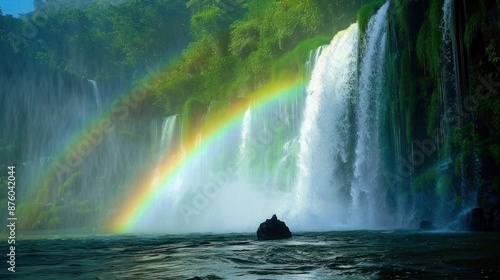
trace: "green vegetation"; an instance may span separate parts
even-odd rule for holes
[[[318,36],[301,42],[292,50],[284,55],[274,63],[272,73],[272,78],[275,80],[279,80],[280,78],[298,75],[304,76],[306,71],[306,65],[304,62],[308,60],[308,56],[310,52],[316,50],[319,46],[323,45],[327,45],[331,40],[331,38],[326,36]]]
[[[483,146],[484,148],[483,153],[482,151],[483,156],[489,156],[494,160],[497,165],[500,165],[500,143],[497,142],[492,139],[489,140],[491,141],[487,141],[483,142]]]
[[[20,224],[21,228],[25,228],[29,230],[37,229],[40,225],[40,221],[44,212],[44,205],[40,203],[25,203],[21,205],[20,205],[18,209],[18,215],[24,218],[23,220],[20,220]]]
[[[95,79],[100,86],[108,83],[113,87],[118,84],[121,90],[140,87],[148,96],[145,105],[134,111],[124,123],[116,128],[112,137],[128,145],[149,141],[139,128],[150,118],[180,114],[184,139],[190,134],[199,132],[203,123],[216,123],[226,117],[227,109],[237,103],[246,104],[247,97],[267,87],[305,74],[305,66],[309,53],[321,45],[327,44],[336,33],[353,23],[361,4],[357,1],[339,0],[272,1],[262,0],[229,1],[209,0],[151,0],[91,1],[48,0],[35,2],[36,13],[30,13],[18,18],[0,15],[0,76],[15,77],[13,69],[36,65],[44,72],[52,72],[55,76],[70,75],[76,79]],[[94,209],[110,210],[92,203],[81,206],[80,202],[89,201],[88,188],[103,196],[111,197],[113,192],[123,193],[127,191],[125,183],[111,180],[111,176],[94,181],[92,187],[84,180],[88,175],[81,164],[60,181],[55,176],[45,176],[33,186],[34,191],[19,204],[25,218],[21,228],[29,230],[66,227],[88,223],[88,227],[97,227],[90,224]],[[27,157],[21,152],[23,144],[9,138],[9,143],[0,142],[1,164]],[[48,15],[41,22],[35,22],[34,17],[38,14]],[[82,160],[91,162],[96,155],[92,154]],[[125,181],[132,172],[125,172],[121,179]],[[268,157],[276,156],[269,151]],[[1,185],[5,181],[0,177]]]
[[[494,5],[493,1],[480,0],[468,5],[469,14],[465,23],[464,43],[473,60],[473,65],[471,65],[469,102],[478,108],[472,112],[478,117],[477,122],[484,128],[481,132],[482,141],[479,144],[479,150],[482,158],[488,162],[497,166],[489,166],[486,168],[497,169],[500,167],[500,146],[498,143],[500,127],[500,99],[497,98],[498,92],[498,81],[500,81],[500,47],[498,43],[500,31],[500,25],[497,18],[500,13],[500,4],[498,0]],[[463,144],[467,147],[469,140],[465,139]]]
[[[455,129],[452,136],[452,144],[455,146],[460,146],[461,150],[465,155],[469,155],[473,153],[475,141],[475,137],[474,134],[476,133],[474,125],[472,123],[468,123],[456,128]]]
[[[432,136],[432,132],[437,128],[438,118],[438,91],[439,90],[435,89],[432,94],[431,100],[427,115],[428,116],[427,125],[427,134]]]
[[[418,60],[420,64],[424,69],[424,73],[428,72],[432,76],[434,80],[439,81],[440,79],[440,74],[442,41],[442,32],[440,27],[442,18],[442,12],[443,0],[431,0],[429,8],[426,18],[420,29],[417,39],[417,48],[416,48]]]
[[[484,0],[481,0],[477,6],[477,12],[471,15],[468,19],[465,31],[465,36],[464,40],[467,47],[471,48],[475,39],[479,39],[479,35],[482,30],[485,26],[486,20],[486,12],[485,7]]]
[[[464,167],[464,154],[462,153],[460,153],[454,157],[453,168],[455,177],[456,176],[460,176]]]
[[[404,112],[404,116],[406,121],[406,135],[407,139],[413,139],[413,132],[412,127],[414,116],[416,98],[416,94],[415,92],[416,88],[414,76],[411,70],[411,59],[410,50],[407,48],[402,51],[402,55],[400,59],[400,74],[398,83],[399,87],[400,112]]]
[[[410,0],[396,0],[391,2],[392,7],[390,13],[391,20],[393,20],[397,29],[397,33],[404,38],[408,38],[409,34],[409,23],[410,25],[409,16],[409,8],[410,8],[409,4]]]
[[[0,33],[0,49],[4,50],[3,54],[13,53],[17,56],[28,58],[61,70],[67,71],[89,78],[124,78],[119,76],[141,76],[148,65],[150,66],[177,56],[190,40],[188,27],[189,13],[184,1],[179,0],[159,1],[141,1],[137,0],[121,1],[92,1],[78,2],[55,0],[38,1],[36,12],[24,15],[22,20],[5,15],[1,17],[1,24],[4,31]],[[42,20],[39,15],[46,15]]]
[[[177,114],[183,112],[186,102],[192,97],[207,105],[213,100],[230,99],[250,93],[275,79],[280,79],[290,75],[303,74],[305,62],[310,51],[329,41],[335,33],[353,23],[360,4],[345,0],[266,1],[262,0],[234,1],[198,0],[183,1],[179,0],[67,1],[36,1],[36,12],[47,14],[46,20],[37,27],[33,36],[26,34],[25,21],[32,22],[35,13],[25,15],[23,20],[7,16],[0,16],[5,31],[0,34],[0,48],[8,58],[10,53],[64,71],[95,79],[114,79],[127,82],[140,77],[149,69],[156,66],[172,65],[152,79],[148,77],[142,83],[147,85],[146,90],[153,95],[152,104],[157,115]],[[5,59],[9,64],[16,63],[14,59]]]
[[[73,184],[74,185],[75,180],[77,179],[80,174],[79,172],[75,172],[58,187],[58,196],[62,196],[67,194],[71,191],[70,188]]]
[[[48,229],[56,229],[60,227],[61,225],[61,218],[59,217],[55,217],[51,218],[48,222]]]
[[[178,63],[157,82],[151,83],[151,91],[156,93],[155,98],[159,100],[157,108],[162,114],[171,114],[185,111],[185,103],[191,98],[195,98],[207,106],[213,101],[226,99],[228,104],[232,98],[244,96],[256,90],[264,85],[291,75],[303,75],[305,62],[310,51],[329,41],[335,32],[349,26],[341,20],[325,29],[325,22],[341,15],[353,19],[348,23],[353,22],[355,10],[351,8],[352,4],[338,10],[323,10],[324,6],[337,7],[346,1],[336,1],[330,2],[314,0],[302,1],[270,1],[254,0],[252,1],[242,1],[225,10],[214,1],[189,1],[187,6],[191,12],[190,30],[195,39],[184,51]]]
[[[387,0],[360,1],[338,0],[248,0],[230,1],[208,0],[152,0],[92,1],[48,0],[35,2],[37,12],[47,14],[46,20],[34,23],[32,13],[19,18],[0,15],[0,75],[15,75],[9,66],[38,64],[60,73],[70,73],[77,77],[117,80],[129,86],[141,84],[151,96],[142,112],[149,112],[135,117],[144,119],[175,114],[181,115],[183,139],[202,129],[203,123],[211,124],[224,118],[230,106],[245,102],[284,80],[305,76],[307,56],[320,45],[327,44],[335,33],[346,28],[357,19],[361,36],[365,33],[370,19]],[[467,1],[467,16],[456,13],[463,25],[457,29],[457,48],[460,52],[458,93],[463,100],[472,100],[477,109],[466,110],[467,116],[461,117],[460,124],[451,125],[451,135],[446,135],[439,152],[429,156],[424,164],[415,167],[416,178],[406,185],[414,190],[434,194],[445,194],[462,173],[473,167],[467,166],[468,159],[478,149],[482,158],[490,160],[500,167],[500,101],[496,84],[500,81],[499,1]],[[402,155],[409,155],[414,140],[430,139],[435,129],[440,129],[445,107],[442,96],[454,94],[446,91],[442,75],[442,32],[441,27],[443,0],[416,1],[410,0],[392,0],[390,5],[387,60],[388,86],[387,111],[384,116],[395,128],[390,133]],[[21,227],[29,229],[57,228],[71,223],[67,216],[88,222],[92,213],[103,207],[80,195],[82,173],[77,169],[61,183],[47,176],[36,186],[37,190],[19,209],[25,218]],[[0,135],[0,167],[4,167],[20,153],[19,143]],[[436,161],[450,158],[453,163],[453,174],[438,173],[429,167]],[[142,141],[147,137],[130,128],[120,128],[116,134],[121,139]],[[273,158],[281,151],[268,149],[262,156]],[[108,178],[104,178],[96,188],[103,192]],[[499,177],[488,180],[498,191]],[[284,142],[280,129],[275,136],[277,142]],[[153,68],[162,70],[143,78]],[[0,173],[0,186],[5,186],[5,178]],[[34,29],[30,31],[26,22],[31,22]],[[6,199],[0,195],[0,202]]]
[[[452,185],[452,180],[451,176],[446,174],[439,177],[439,178],[437,181],[436,189],[436,193],[439,195],[443,195]]]
[[[429,170],[424,172],[415,178],[412,183],[412,188],[414,191],[431,193],[431,195],[435,191],[437,183],[437,172],[434,170]]]
[[[366,30],[368,26],[368,23],[371,17],[376,13],[379,8],[387,2],[387,0],[374,0],[364,5],[359,11],[357,15],[357,20],[359,28],[360,35],[364,35]]]
[[[200,120],[202,116],[206,113],[206,106],[197,99],[195,98],[190,98],[186,103],[183,110],[182,115],[182,135],[185,140],[190,134],[191,134],[195,131],[198,131],[200,128]]]

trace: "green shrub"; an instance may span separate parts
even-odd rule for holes
[[[324,36],[318,36],[313,38],[308,39],[301,42],[291,51],[285,54],[274,63],[272,73],[273,80],[276,80],[284,76],[290,75],[294,75],[298,74],[303,75],[305,72],[306,62],[311,51],[316,50],[319,46],[327,44],[330,42],[331,38]]]
[[[367,26],[370,19],[376,13],[380,7],[384,5],[387,1],[385,0],[374,0],[364,5],[359,11],[357,15],[357,20],[359,28],[360,35],[364,35],[366,30],[368,26]]]

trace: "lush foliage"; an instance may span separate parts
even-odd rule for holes
[[[147,67],[176,56],[187,44],[190,39],[188,30],[189,14],[184,2],[180,0],[148,1],[74,1],[50,0],[45,2],[36,0],[37,10],[18,19],[11,16],[1,17],[5,27],[2,31],[0,41],[1,48],[58,69],[68,71],[88,78],[128,76],[142,74]]]
[[[180,59],[173,68],[150,85],[151,92],[155,93],[157,111],[161,114],[171,114],[183,112],[189,98],[194,98],[207,105],[216,101],[225,100],[226,105],[233,98],[240,97],[252,92],[275,79],[279,79],[289,75],[303,74],[305,63],[310,52],[326,42],[338,31],[354,21],[354,15],[358,7],[345,1],[322,1],[318,0],[298,1],[266,1],[260,0],[227,2],[204,0],[191,0],[186,4],[191,12],[190,29],[195,39],[184,51]]]
[[[225,117],[220,115],[229,104],[243,101],[255,92],[286,78],[305,75],[307,56],[320,45],[327,44],[335,33],[357,20],[362,35],[365,31],[370,17],[387,1],[313,0],[188,0],[139,0],[101,1],[35,0],[36,12],[17,18],[0,15],[0,76],[15,77],[15,66],[44,65],[39,69],[69,73],[74,77],[98,79],[115,79],[122,83],[138,82],[146,86],[142,90],[152,94],[140,117],[144,119],[174,114],[182,116],[182,134],[200,129],[201,123]],[[390,9],[387,62],[388,82],[387,119],[394,128],[392,138],[399,154],[394,157],[411,155],[415,148],[414,140],[434,139],[437,130],[445,140],[439,143],[439,151],[428,155],[424,164],[415,166],[407,187],[432,195],[442,195],[456,188],[458,179],[472,172],[474,156],[479,156],[488,166],[483,178],[498,191],[500,179],[496,173],[500,163],[500,100],[497,96],[500,77],[499,1],[485,0],[463,2],[455,0],[457,68],[456,92],[447,91],[443,74],[442,0],[417,1],[409,0],[392,0]],[[68,222],[61,219],[64,213],[86,222],[100,208],[84,197],[78,197],[82,173],[76,170],[58,184],[48,177],[40,183],[30,202],[19,208],[25,218],[22,227],[29,229],[48,228],[55,229]],[[442,122],[447,99],[466,109],[465,115],[460,115],[460,121],[445,128]],[[4,135],[0,134],[0,168],[12,160],[22,142],[3,140]],[[131,126],[116,134],[130,141],[143,137]],[[450,166],[436,171],[435,164],[450,161]],[[152,69],[159,69],[155,75],[141,78]],[[0,186],[5,186],[5,178],[0,176]],[[281,142],[281,134],[277,131],[277,139]]]
[[[360,34],[364,34],[366,30],[370,19],[376,12],[386,1],[387,0],[377,0],[368,3],[361,8],[357,15],[357,20],[359,27]]]
[[[296,1],[238,0],[234,1],[218,0],[133,0],[107,1],[85,0],[76,1],[62,0],[35,1],[36,11],[18,18],[0,15],[0,76],[9,78],[15,75],[14,69],[26,70],[36,66],[38,72],[54,73],[54,77],[65,77],[70,72],[72,79],[95,79],[101,87],[108,83],[119,84],[122,89],[131,86],[146,85],[140,89],[151,94],[145,107],[117,128],[115,141],[139,141],[144,138],[144,123],[149,118],[177,114],[182,116],[182,133],[196,131],[201,125],[202,119],[208,121],[223,118],[220,112],[230,104],[245,102],[245,96],[278,80],[305,74],[305,64],[310,53],[320,45],[328,43],[335,33],[353,23],[360,4],[345,0],[314,0]],[[83,179],[89,176],[85,168],[76,168],[61,182],[49,176],[36,183],[36,191],[19,207],[25,218],[21,228],[33,230],[44,228],[55,229],[72,225],[72,221],[77,220],[90,223],[90,217],[105,208],[82,192]],[[122,183],[110,178],[95,179],[93,188],[103,197],[110,196],[114,191],[122,193]],[[16,149],[11,142],[0,144],[3,164],[5,155]],[[124,167],[112,173],[126,181],[131,172]],[[97,159],[99,150],[84,159],[89,162]]]
[[[392,107],[399,103],[403,112],[407,112],[403,127],[407,130],[400,145],[410,152],[413,140],[430,139],[437,141],[438,152],[429,155],[428,163],[415,166],[416,171],[421,175],[415,177],[412,183],[413,189],[427,192],[434,190],[441,195],[447,190],[458,188],[461,180],[468,179],[464,182],[469,190],[485,182],[473,180],[479,176],[490,184],[494,179],[492,169],[498,166],[496,148],[500,129],[498,113],[499,104],[496,98],[491,98],[495,90],[493,86],[500,77],[498,67],[500,52],[497,40],[500,29],[497,18],[500,11],[498,2],[484,0],[464,4],[459,1],[454,1],[452,22],[453,34],[457,36],[448,48],[450,52],[455,51],[458,56],[452,69],[443,58],[445,43],[443,39],[443,0],[420,1],[397,0],[392,2],[391,20],[396,23],[392,36],[393,50],[400,63],[397,71],[399,79],[399,95],[397,100],[390,103]],[[436,172],[434,164],[447,162],[451,158],[452,165]],[[478,174],[476,161],[481,153],[480,160],[484,162],[482,174]],[[451,85],[449,74],[444,74],[451,69],[455,79]],[[412,13],[417,10],[424,13]],[[457,205],[463,203],[457,200]]]

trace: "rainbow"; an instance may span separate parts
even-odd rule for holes
[[[158,77],[168,72],[175,64],[179,58],[175,57],[170,59],[168,63],[160,63],[162,66],[146,74],[140,81],[124,92],[110,105],[93,117],[80,129],[73,132],[60,146],[61,148],[56,152],[51,165],[46,168],[41,169],[35,177],[35,182],[41,182],[42,186],[53,185],[59,185],[69,178],[73,172],[92,151],[96,148],[109,132],[113,131],[115,124],[122,122],[128,118],[131,113],[147,99],[149,93],[144,85],[150,84],[158,79]]]
[[[124,233],[132,231],[136,225],[155,202],[158,198],[160,193],[170,186],[171,186],[176,174],[188,166],[205,151],[211,147],[214,142],[224,136],[236,125],[241,123],[245,112],[249,106],[233,105],[225,112],[224,116],[213,121],[212,120],[202,128],[203,139],[201,144],[196,142],[197,137],[196,133],[192,133],[183,140],[183,152],[167,156],[162,161],[157,167],[149,169],[148,173],[140,176],[140,181],[133,184],[129,189],[135,190],[126,198],[124,203],[118,207],[118,211],[109,223],[110,227],[107,229],[117,233]],[[273,104],[278,100],[300,89],[303,85],[303,80],[295,77],[282,80],[278,82],[270,84],[247,96],[252,102],[252,110],[264,109]]]

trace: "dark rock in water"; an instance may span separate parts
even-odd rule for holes
[[[435,228],[431,222],[427,220],[424,220],[420,222],[420,230],[434,230]]]
[[[474,208],[469,212],[467,213],[466,220],[468,230],[477,231],[500,231],[500,194],[494,190],[493,185],[485,184],[478,189],[477,194],[477,202],[478,208]]]
[[[483,231],[487,229],[485,217],[483,208],[473,208],[467,217],[468,225],[470,230],[475,231]]]
[[[486,213],[492,213],[496,209],[500,210],[500,195],[499,193],[495,191],[493,186],[489,184],[485,184],[481,186],[480,186],[477,191],[477,206],[483,208]]]
[[[257,236],[258,240],[269,240],[282,239],[291,238],[292,235],[289,229],[283,221],[278,220],[275,214],[274,214],[271,219],[266,219],[266,222],[261,223],[257,231]]]

